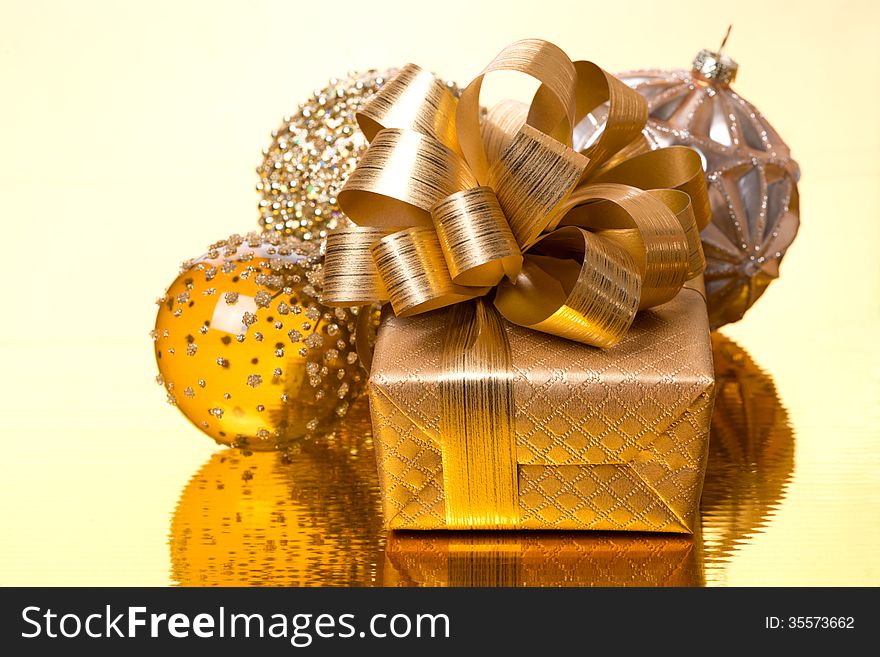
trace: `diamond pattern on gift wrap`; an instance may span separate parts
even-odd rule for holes
[[[668,507],[689,531],[693,531],[696,520],[708,452],[707,428],[710,422],[714,399],[714,386],[697,398],[691,408],[675,423],[648,449],[631,462],[630,466],[640,479],[648,483],[665,501]]]
[[[692,531],[703,475],[706,434],[713,398],[708,391],[699,397],[692,408],[647,450],[643,452],[629,465],[571,466],[520,466],[520,504],[523,529],[599,529],[678,532]],[[417,429],[388,399],[378,395],[371,399],[376,427],[400,427],[400,419],[409,426],[394,433],[399,438],[391,443],[384,440],[385,430],[377,429],[380,479],[383,483],[386,524],[391,528],[436,529],[445,527],[445,511],[442,488],[442,465],[437,445]],[[413,471],[431,481],[421,488],[412,483]]]
[[[681,316],[674,315],[676,322],[669,322],[659,313],[641,313],[632,330],[620,345],[611,350],[602,351],[515,327],[508,329],[514,353],[544,354],[536,359],[515,359],[517,412],[516,423],[519,462],[524,463],[617,463],[629,461],[664,431],[711,382],[711,373],[706,370],[708,359],[699,357],[700,343],[694,344],[693,328],[681,324]]]
[[[713,380],[710,346],[702,296],[689,289],[661,308],[640,314],[628,336],[617,347],[604,351],[510,325],[506,326],[512,350],[521,503],[524,527],[633,529],[651,531],[690,531],[698,502],[706,453]],[[445,527],[439,426],[439,364],[445,314],[444,310],[407,319],[386,317],[377,344],[370,389],[380,477],[383,483],[386,523],[391,528],[428,529]],[[618,473],[607,481],[597,474],[607,472]],[[537,476],[537,471],[557,474]],[[539,469],[524,473],[526,466]]]
[[[435,441],[429,438],[381,392],[371,389],[370,403],[375,436],[380,438],[374,441],[382,492],[385,523],[388,528],[397,528],[401,527],[431,529],[445,526],[445,506],[442,489],[442,464],[440,451]]]
[[[521,526],[527,530],[551,526],[556,529],[628,530],[657,531],[683,531],[687,530],[650,488],[625,466],[606,465],[590,466],[520,466],[520,486]]]
[[[428,313],[407,319],[407,330],[394,330],[399,320],[392,316],[387,316],[380,329],[374,354],[374,365],[370,379],[371,387],[383,389],[390,400],[405,400],[406,414],[433,439],[439,440],[439,420],[441,403],[440,399],[438,375],[440,354],[445,324],[437,321],[439,313]],[[382,339],[383,334],[394,332],[392,339]]]

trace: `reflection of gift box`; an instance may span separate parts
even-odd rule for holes
[[[474,436],[441,436],[442,385],[441,350],[450,310],[441,310],[410,318],[386,317],[380,329],[371,372],[370,399],[386,526],[391,529],[457,529],[490,528],[622,530],[693,533],[706,463],[714,384],[711,347],[704,299],[696,289],[684,289],[670,302],[639,314],[627,336],[616,347],[602,350],[503,322],[510,348],[514,414],[511,464],[514,509],[501,524],[485,523],[484,515],[461,513],[461,497],[456,498],[459,513],[451,513],[447,499],[453,469],[465,485],[494,476],[465,461],[474,455],[455,453],[449,445],[471,440]]]
[[[699,586],[704,582],[694,539],[688,536],[608,533],[558,532],[472,532],[412,533],[391,532],[387,544],[383,583],[387,586]]]

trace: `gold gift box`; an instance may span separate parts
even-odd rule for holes
[[[712,354],[704,296],[692,285],[667,303],[639,314],[626,337],[612,349],[598,349],[504,322],[512,356],[518,518],[516,529],[614,530],[694,533],[708,452],[709,429],[714,390]],[[386,316],[378,333],[370,379],[370,403],[386,528],[407,530],[480,529],[479,523],[456,527],[448,522],[444,488],[441,424],[441,347],[449,310],[440,310],[408,318]]]
[[[431,586],[435,587],[476,586],[556,586],[701,586],[704,582],[699,544],[692,536],[597,532],[512,532],[393,532],[388,536],[382,582],[387,586]]]

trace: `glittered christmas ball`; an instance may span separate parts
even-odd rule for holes
[[[282,125],[272,133],[272,143],[263,153],[263,160],[257,171],[260,178],[257,189],[260,195],[259,208],[259,224],[263,229],[296,236],[306,241],[323,239],[329,230],[349,222],[338,207],[337,196],[368,144],[355,119],[355,112],[396,72],[371,70],[364,73],[352,73],[343,78],[331,80],[325,88],[318,90],[292,114],[284,117]]]
[[[799,225],[798,166],[777,132],[756,107],[730,88],[739,66],[725,55],[705,50],[697,55],[690,71],[641,70],[622,74],[621,78],[645,97],[649,107],[649,119],[645,134],[652,148],[683,144],[698,151],[704,162],[712,211],[712,221],[701,233],[707,264],[705,278],[710,323],[713,329],[739,320],[779,274],[779,264],[796,235]]]
[[[159,303],[153,338],[160,383],[164,385],[169,399],[183,414],[218,443],[256,450],[277,449],[297,439],[312,437],[326,431],[335,419],[345,415],[352,399],[362,390],[365,376],[357,360],[354,343],[355,311],[321,305],[323,258],[318,245],[275,233],[255,234],[235,236],[212,245],[206,255],[186,263]]]
[[[236,450],[221,450],[213,455],[183,489],[170,525],[171,576],[176,583],[187,586],[366,586],[380,582],[384,556],[380,493],[370,439],[369,409],[364,400],[355,404],[349,417],[331,434],[289,453],[256,452],[246,457]]]

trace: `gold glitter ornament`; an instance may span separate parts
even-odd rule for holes
[[[643,135],[651,149],[675,145],[689,146],[700,153],[706,173],[712,216],[711,223],[700,233],[707,265],[704,273],[710,323],[713,330],[727,323],[738,321],[779,275],[779,264],[796,235],[799,225],[799,198],[797,186],[800,171],[787,146],[759,110],[730,87],[738,70],[737,63],[720,52],[703,50],[695,57],[691,71],[646,69],[619,74],[621,79],[644,96],[648,102],[649,119]],[[604,123],[604,117],[597,113],[581,127],[581,136],[586,144]]]
[[[160,300],[153,337],[160,382],[166,388],[169,402],[176,404],[188,419],[219,443],[255,450],[278,449],[297,439],[313,437],[327,431],[334,419],[346,415],[350,402],[363,390],[364,374],[357,360],[354,341],[356,316],[352,310],[322,306],[323,261],[320,246],[276,233],[235,236],[212,245],[206,255],[183,264],[180,274]]]
[[[337,204],[337,195],[368,144],[355,119],[355,112],[397,71],[393,70],[384,71],[370,70],[364,73],[351,73],[343,78],[331,80],[325,88],[318,90],[292,114],[284,117],[282,125],[272,133],[272,143],[263,153],[263,163],[256,169],[261,181],[256,185],[259,193],[259,223],[262,229],[297,236],[306,241],[323,239],[329,230],[349,223]]]

